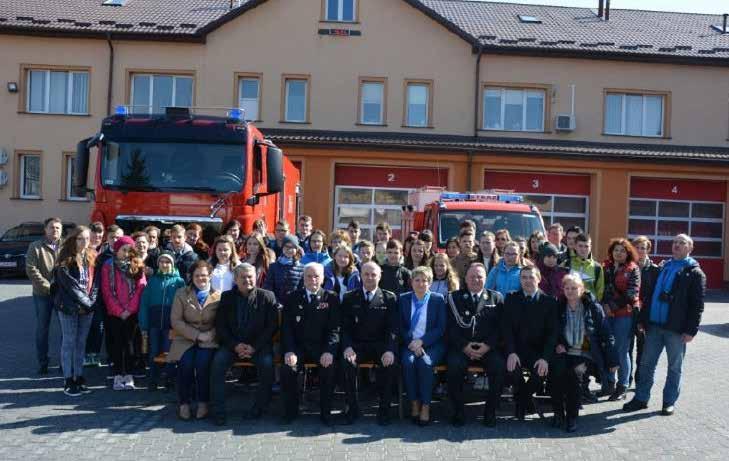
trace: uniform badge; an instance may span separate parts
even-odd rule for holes
[[[463,299],[468,299],[469,295],[467,294],[463,294]]]
[[[355,323],[358,323],[359,320],[357,316],[356,315],[354,319]]]
[[[296,316],[296,321],[298,324],[301,320],[301,316]]]
[[[470,311],[466,310],[468,311],[465,311],[465,315],[468,316],[470,315]]]
[[[327,302],[321,302],[323,303],[319,303],[317,307],[317,310],[321,310],[326,309],[330,306],[329,305]]]
[[[301,310],[303,310],[303,306],[301,305],[300,305],[297,307]]]

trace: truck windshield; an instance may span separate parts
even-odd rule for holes
[[[106,142],[103,152],[101,170],[103,187],[125,190],[154,191],[191,191],[222,192],[241,191],[244,182],[245,146],[238,144],[171,143],[133,142]]]
[[[544,232],[544,224],[538,215],[534,213],[525,213],[488,210],[459,210],[457,211],[446,211],[441,214],[438,228],[439,238],[439,246],[444,247],[448,238],[458,236],[460,223],[467,219],[473,220],[477,226],[477,240],[483,231],[494,231],[507,228],[512,238],[519,236],[527,238],[536,230]]]

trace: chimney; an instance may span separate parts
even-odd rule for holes
[[[605,21],[609,21],[610,9],[610,0],[605,0],[605,4],[604,19]]]
[[[726,34],[728,32],[727,29],[727,20],[729,16],[729,14],[725,14],[727,13],[723,14],[723,22],[722,33]]]
[[[604,13],[604,0],[599,0],[598,7],[597,16],[600,18],[602,18]]]

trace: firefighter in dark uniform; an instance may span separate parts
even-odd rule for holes
[[[452,424],[461,427],[464,423],[464,378],[469,365],[480,366],[484,368],[488,377],[489,387],[483,422],[488,428],[496,425],[496,411],[503,386],[505,371],[505,362],[502,354],[497,349],[500,337],[500,318],[503,307],[503,298],[500,293],[484,288],[486,277],[486,269],[482,263],[473,263],[466,273],[466,287],[448,295],[448,325],[447,334],[448,342],[447,371],[448,390],[453,409]]]
[[[527,266],[521,269],[520,276],[521,290],[510,293],[506,296],[502,318],[502,331],[507,359],[507,372],[512,378],[515,388],[516,417],[522,421],[526,414],[534,413],[535,408],[532,396],[539,389],[539,385],[545,385],[549,370],[549,362],[554,354],[558,338],[558,307],[555,299],[537,288],[541,278],[539,270],[533,266]],[[528,376],[527,381],[523,381],[525,372]]]
[[[298,372],[303,369],[305,363],[316,363],[318,367],[320,388],[320,420],[327,425],[331,425],[331,404],[333,393],[335,358],[339,348],[340,332],[339,298],[336,293],[322,289],[321,285],[324,279],[324,269],[320,263],[308,263],[304,269],[304,287],[291,293],[284,307],[282,329],[282,350],[285,362],[281,369],[282,398],[284,406],[284,423],[291,423],[298,415],[299,403]]]
[[[379,398],[379,407],[377,415],[378,424],[387,426],[390,422],[390,404],[396,375],[395,354],[397,343],[398,308],[396,294],[377,287],[381,277],[381,268],[374,262],[367,262],[362,267],[362,288],[350,291],[344,295],[341,307],[342,323],[342,338],[343,362],[348,409],[346,416],[346,424],[352,424],[360,416],[356,390],[357,364],[370,362],[376,364],[376,375]]]

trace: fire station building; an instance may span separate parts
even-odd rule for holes
[[[133,105],[135,111],[155,112],[166,106],[237,107],[293,159],[301,171],[302,212],[313,216],[315,227],[327,230],[358,219],[368,237],[381,220],[399,228],[400,210],[409,190],[428,185],[459,191],[493,188],[513,189],[541,209],[546,224],[580,225],[592,235],[596,257],[603,258],[610,237],[648,234],[659,257],[669,255],[672,236],[683,231],[696,239],[695,252],[714,288],[729,280],[729,253],[724,245],[729,224],[726,212],[729,170],[729,34],[721,11],[708,15],[625,10],[590,9],[451,0],[32,0],[11,0],[0,5],[0,80],[0,201],[4,215],[0,228],[53,215],[79,223],[87,222],[91,206],[85,197],[73,197],[69,182],[76,142],[98,131],[101,120],[118,104]]]

